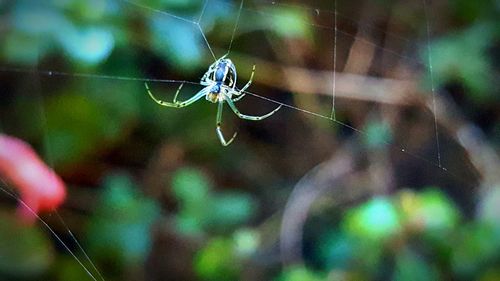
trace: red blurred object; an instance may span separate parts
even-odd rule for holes
[[[30,145],[19,139],[5,135],[0,134],[0,176],[18,189],[22,200],[26,205],[20,204],[19,209],[19,213],[24,220],[28,222],[34,222],[38,213],[45,211],[52,211],[62,204],[66,196],[66,191],[65,184],[55,172],[43,162]]]

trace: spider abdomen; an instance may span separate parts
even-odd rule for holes
[[[214,103],[216,103],[218,100],[221,89],[221,84],[222,83],[218,82],[212,86],[209,93],[207,94],[206,99],[211,102]]]
[[[225,63],[220,63],[216,70],[214,75],[215,81],[219,82],[223,82],[227,73],[227,67]]]
[[[221,59],[221,61],[217,62],[216,66],[212,71],[212,73],[213,81],[226,86],[233,87],[235,86],[236,76],[236,70],[233,63],[228,59]]]
[[[210,93],[219,94],[221,89],[221,87],[220,83],[215,83],[217,84],[213,85],[210,91]]]

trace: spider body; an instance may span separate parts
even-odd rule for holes
[[[206,100],[214,103],[218,103],[218,107],[216,121],[216,133],[222,145],[227,147],[235,138],[237,134],[235,132],[230,140],[226,142],[221,129],[223,105],[225,101],[232,110],[239,118],[243,119],[256,121],[264,119],[272,115],[280,109],[281,105],[272,111],[262,116],[253,116],[240,113],[234,103],[238,101],[245,96],[245,91],[251,84],[255,69],[255,64],[253,67],[250,79],[244,87],[240,89],[236,88],[237,73],[235,66],[230,59],[225,56],[212,63],[201,79],[200,84],[205,87],[189,99],[181,102],[177,101],[177,97],[183,86],[183,84],[180,85],[174,97],[173,102],[168,102],[157,99],[151,92],[147,83],[145,83],[146,90],[152,99],[157,103],[163,106],[179,108],[188,106],[205,96]]]
[[[206,97],[207,100],[213,103],[217,102],[219,98],[224,98],[224,95],[220,95],[223,90],[223,86],[227,87],[233,90],[235,89],[236,71],[235,67],[231,60],[222,58],[216,64],[214,69],[209,68],[207,72],[209,74],[204,76],[201,80],[201,85],[212,85],[210,92]],[[231,95],[231,93],[226,90],[226,95]]]

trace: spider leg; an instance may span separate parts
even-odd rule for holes
[[[237,91],[235,90],[231,89],[229,90],[233,92],[231,93],[237,96],[237,97],[233,99],[233,102],[236,102],[242,99],[246,94],[245,95],[245,90],[249,88],[252,83],[253,79],[253,75],[255,74],[255,64],[254,64],[252,69],[252,73],[250,76],[250,80],[248,80],[247,84],[241,88],[242,89]]]
[[[205,72],[201,79],[201,83],[207,82],[207,79],[208,81],[210,75],[213,71],[214,67],[214,65],[211,65],[207,71],[208,72]]]
[[[226,101],[235,114],[240,118],[244,119],[249,120],[255,121],[262,120],[269,117],[279,110],[282,106],[283,105],[281,105],[272,111],[264,115],[260,116],[255,116],[247,115],[240,113],[236,106],[235,105],[232,100],[228,99],[226,99]]]
[[[245,86],[241,89],[237,91],[231,89],[233,94],[235,94],[237,97],[231,100],[234,102],[237,102],[243,98],[246,94],[244,93],[246,89],[250,86],[253,80],[254,75],[255,71],[255,65],[253,65],[251,76],[249,80]]]
[[[206,94],[209,89],[209,87],[205,87],[205,88],[201,90],[192,97],[185,101],[179,102],[177,100],[178,95],[180,92],[184,84],[181,84],[178,89],[174,96],[173,103],[160,100],[155,97],[150,90],[148,85],[146,82],[145,85],[147,91],[149,95],[154,101],[160,105],[164,106],[171,107],[179,108],[187,106],[195,102],[201,98],[206,95]]]
[[[234,140],[237,135],[237,132],[235,132],[229,141],[226,141],[224,137],[221,129],[222,119],[223,105],[223,101],[221,100],[218,105],[217,116],[216,122],[217,124],[216,132],[218,137],[220,141],[223,146],[227,146],[231,144]]]
[[[244,92],[251,84],[252,83],[255,71],[255,65],[253,65],[252,71],[249,81],[247,83],[243,88],[238,91],[240,93]]]
[[[238,94],[237,97],[231,100],[234,102],[236,102],[242,99],[246,94],[244,93],[239,92],[239,96]]]
[[[234,102],[236,102],[243,98],[246,94],[239,90],[236,90],[230,87],[223,85],[222,86],[223,91],[224,89],[224,93],[225,99],[230,99]]]

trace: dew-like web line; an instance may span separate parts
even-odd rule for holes
[[[337,7],[335,2],[335,8],[332,10],[309,7],[302,5],[296,4],[284,3],[279,1],[271,0],[260,0],[259,2],[269,5],[287,7],[304,10],[311,12],[316,11],[320,11],[323,13],[328,13],[336,15],[340,18],[347,20],[359,27],[369,28],[370,29],[379,31],[389,36],[405,42],[410,42],[409,39],[393,32],[388,32],[388,31],[378,27],[374,25],[369,25],[370,21],[367,23],[362,23],[338,11]]]
[[[148,10],[152,12],[153,12],[166,15],[179,20],[196,25],[198,23],[195,21],[193,21],[165,11],[157,9],[138,3],[134,1],[126,0],[120,0],[140,8]]]
[[[337,29],[336,32],[358,40],[369,45],[380,49],[397,57],[413,62],[417,64],[426,66],[427,65],[423,62],[411,57],[403,55],[391,49],[379,45],[366,39],[358,37],[340,29],[325,25],[318,24],[303,20],[298,21],[317,28],[328,29],[332,30]],[[204,32],[200,25],[200,21],[195,21],[158,9],[153,8],[130,0],[120,0],[132,5],[157,13],[172,17],[197,26],[212,56],[216,60],[216,56],[211,46],[208,41]],[[279,17],[281,16],[250,8],[244,8],[243,0],[239,3],[239,9],[236,23],[234,28],[232,37],[230,43],[229,50],[230,50],[235,34],[240,17],[241,12],[243,9],[271,17]],[[284,6],[294,6],[298,8],[306,10],[312,8],[307,8],[296,5],[278,3],[274,1],[272,3]],[[199,18],[200,20],[204,14],[208,1],[206,0]],[[233,7],[236,5],[229,3],[223,3],[223,5],[228,5]],[[347,18],[359,25],[360,23],[354,20]],[[337,11],[333,14],[337,15]]]
[[[422,0],[425,15],[426,23],[427,44],[428,62],[428,69],[430,77],[431,82],[432,102],[434,122],[434,126],[436,143],[437,155],[437,159],[439,167],[442,167],[440,146],[438,126],[437,117],[436,94],[434,77],[433,68],[433,63],[431,51],[432,51],[430,42],[431,38],[431,30],[428,10],[429,6],[426,0]]]
[[[0,177],[0,180],[4,186],[0,186],[0,190],[18,202],[32,214],[36,218],[41,222],[44,226],[56,239],[64,248],[77,262],[91,279],[95,281],[99,281],[98,280],[83,263],[69,247],[44,219],[43,219],[28,205],[14,193],[10,189],[9,185]],[[104,280],[100,274],[102,280]]]
[[[90,278],[95,281],[98,280],[82,261],[76,254],[53,229],[47,222],[43,219],[25,202],[17,195],[5,180],[0,177],[0,181],[4,186],[0,185],[0,190],[5,194],[12,198],[20,204],[34,216],[53,236],[79,265]],[[91,266],[98,275],[101,281],[105,281],[105,279],[77,239],[58,212],[56,209],[50,211],[55,214],[64,227],[85,257],[85,258],[91,265]],[[37,70],[32,70],[20,71],[20,69],[10,69],[11,72],[21,72],[35,74],[45,74]],[[42,111],[42,123],[45,133],[47,130],[45,112]],[[45,148],[50,155],[50,149],[45,138]],[[3,67],[0,71],[6,71]],[[43,107],[40,108],[43,110]]]
[[[232,33],[228,49],[227,53],[227,57],[228,56],[231,50],[233,42],[235,38],[235,35],[237,30],[241,15],[241,12],[243,8],[244,4],[244,0],[241,0],[237,16]]]
[[[91,266],[98,275],[102,281],[105,281],[105,279],[98,268],[97,267],[78,240],[69,227],[65,222],[59,213],[55,209],[55,213],[59,220],[63,225],[70,236],[76,244],[85,257],[85,259],[89,262]]]
[[[165,83],[184,83],[196,85],[200,85],[200,83],[196,82],[182,80],[162,79],[139,78],[135,77],[118,76],[84,73],[74,73],[45,70],[35,71],[40,74],[51,76],[66,76],[87,78],[108,79],[154,82]],[[334,108],[334,99],[332,99],[332,108],[333,116],[328,117],[321,114],[310,111],[297,107],[275,101],[253,93],[251,94],[272,102],[277,103],[289,108],[318,117],[336,122],[338,124],[359,133],[366,134],[363,131],[344,123],[336,120]],[[209,43],[206,39],[205,35],[198,22],[192,21],[167,12],[156,9],[128,0],[121,0],[123,1],[139,7],[163,14],[198,26],[202,35],[205,39],[205,41],[210,50],[211,50]],[[334,14],[335,24],[333,28],[326,26],[308,23],[314,26],[321,28],[327,28],[333,30],[335,35],[342,31],[337,28],[336,23],[337,9],[335,1]],[[29,72],[34,72],[23,69],[15,68],[0,67],[0,71]],[[234,36],[243,6],[243,0],[240,3],[238,13],[238,19],[233,30],[232,41]],[[208,0],[205,2],[199,18],[200,20],[207,6]],[[250,10],[272,16],[274,15],[256,10],[245,8],[245,10]],[[334,69],[336,66],[336,50],[334,51]],[[335,97],[335,78],[332,96]],[[396,55],[400,56],[393,51],[384,49],[389,52],[392,52]],[[439,163],[429,162],[440,167]],[[367,41],[369,43],[379,47],[377,44]],[[429,160],[417,156],[417,157],[427,161]],[[413,58],[401,56],[403,57],[414,60]],[[408,152],[404,149],[401,149],[402,152]],[[357,37],[346,33],[346,34],[356,38]],[[336,49],[336,43],[335,41],[334,48]],[[287,4],[279,4],[283,6]]]
[[[260,95],[252,92],[244,91],[244,93],[266,101],[294,110],[310,115],[320,118],[328,120],[341,126],[349,129],[361,135],[367,136],[369,134],[362,130],[358,129],[343,122],[332,118],[332,117],[328,116],[312,111],[285,103],[266,97]],[[439,166],[439,164],[426,158],[410,152],[405,148],[401,146],[398,146],[399,150],[403,153],[412,157],[423,161],[436,167],[452,175],[456,176],[445,168],[446,167]],[[384,139],[383,143],[387,145],[393,145],[395,144],[385,140]]]
[[[209,43],[207,38],[200,24],[200,22],[204,14],[206,8],[208,4],[208,0],[205,0],[202,10],[199,17],[197,21],[190,20],[162,10],[153,8],[130,0],[120,0],[126,3],[127,3],[150,11],[172,17],[183,21],[195,25],[200,32],[215,62],[217,60],[216,56],[212,48]]]
[[[112,80],[139,81],[165,83],[173,83],[180,84],[182,83],[203,86],[198,82],[189,81],[183,80],[156,79],[132,77],[107,75],[83,73],[73,73],[56,71],[40,70],[34,70],[15,68],[0,67],[0,72],[38,73],[47,76],[61,76],[81,78],[103,79]],[[362,135],[367,135],[367,133],[363,131],[331,117],[312,111],[275,100],[246,90],[245,93],[263,100],[294,110],[316,117],[328,120]],[[400,151],[413,157],[424,161],[442,169],[444,171],[448,170],[437,163],[418,155],[411,153],[403,147],[400,147]],[[391,143],[385,140],[385,144],[391,144]]]
[[[191,81],[184,80],[162,79],[147,78],[143,78],[124,76],[119,76],[100,74],[69,72],[46,70],[32,70],[32,69],[14,68],[1,66],[0,68],[0,72],[9,72],[31,74],[38,74],[46,76],[58,76],[67,77],[84,78],[95,79],[114,80],[131,81],[148,82],[169,83],[173,83],[180,84],[182,83],[187,84],[200,85],[200,83]]]
[[[332,108],[330,118],[334,120],[336,120],[335,100],[336,98],[336,83],[337,61],[337,15],[336,11],[337,7],[337,0],[334,0],[333,5],[334,3],[334,12],[335,10],[334,17],[334,40],[333,45],[334,43],[333,50],[333,75],[332,96]]]
[[[199,23],[196,23],[196,25],[200,32],[210,52],[214,60],[214,61],[218,61],[217,60],[216,56],[209,43],[207,38],[204,33],[202,28],[201,27]]]
[[[394,50],[384,47],[373,42],[367,39],[359,37],[355,35],[349,33],[341,29],[337,29],[338,33],[357,40],[366,44],[377,48],[394,56],[405,60],[410,61],[418,65],[426,66],[427,64],[415,58],[408,56],[402,54]],[[310,22],[305,20],[299,19],[294,19],[300,22],[316,28],[326,29],[334,31],[334,28],[332,26]],[[276,18],[285,17],[287,16],[274,14],[260,10],[252,8],[242,8],[245,10],[266,16]],[[235,6],[235,5],[228,3],[223,4],[230,6]],[[312,8],[302,8],[300,9],[309,10]],[[362,24],[356,21],[351,20],[357,24]],[[283,4],[277,4],[280,5],[285,5]],[[383,33],[387,34],[386,32]]]
[[[46,154],[47,162],[51,168],[54,166],[54,163],[52,155],[52,151],[49,142],[47,138],[48,128],[45,110],[43,106],[43,95],[41,94],[41,90],[40,83],[38,77],[41,73],[36,72],[37,78],[35,81],[35,85],[38,89],[38,91],[35,91],[38,97],[40,106],[41,120],[41,126],[45,136],[43,140]],[[73,234],[68,226],[55,208],[53,211],[56,215],[58,219],[68,233],[79,249],[84,256],[86,260],[97,274],[102,281],[106,281],[99,270],[85,250],[79,242],[75,235]],[[90,272],[87,267],[83,265],[86,272]],[[38,67],[34,70],[38,71]],[[92,274],[92,278],[96,278]]]
[[[198,21],[196,22],[200,23],[203,17],[205,11],[208,4],[209,0],[205,0],[203,7],[198,18]]]

